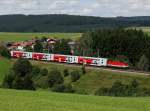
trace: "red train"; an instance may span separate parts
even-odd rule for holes
[[[46,61],[57,62],[62,63],[77,64],[83,64],[91,66],[99,66],[110,67],[125,68],[129,67],[130,66],[126,63],[118,61],[113,61],[106,58],[97,58],[91,57],[75,56],[69,55],[53,54],[41,53],[31,52],[15,51],[11,51],[11,57],[16,58],[24,58],[36,60]]]

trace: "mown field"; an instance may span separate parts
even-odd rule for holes
[[[71,39],[76,40],[80,38],[82,35],[82,33],[14,33],[4,32],[0,32],[0,41],[23,41],[32,39],[36,37],[41,38],[44,36],[50,38],[56,38]],[[150,34],[150,27],[131,27],[132,29],[136,28],[137,29],[141,29],[145,32],[149,34]]]
[[[81,33],[10,33],[0,32],[0,41],[21,41],[30,40],[36,37],[41,38],[44,36],[50,38],[58,38],[71,39],[75,40],[81,37]]]
[[[150,98],[123,98],[107,97],[87,96],[72,94],[61,94],[48,92],[40,91],[33,92],[31,91],[20,91],[14,90],[0,89],[0,110],[3,111],[149,111],[150,109]]]
[[[142,30],[146,33],[148,33],[150,36],[150,27],[131,27],[131,29],[135,29]],[[129,27],[129,29],[130,29],[130,28]]]

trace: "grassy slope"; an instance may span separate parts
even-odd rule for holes
[[[0,85],[5,75],[5,73],[6,75],[11,67],[11,64],[10,60],[5,59],[0,57]]]
[[[87,74],[83,75],[80,80],[74,83],[73,84],[74,88],[76,89],[78,93],[84,93],[93,94],[98,88],[103,87],[110,87],[113,83],[114,81],[119,80],[125,82],[123,83],[127,83],[133,79],[137,79],[142,87],[150,88],[150,77],[139,75],[132,75],[128,73],[123,73],[115,72],[100,70],[94,70],[88,69],[87,72]],[[64,64],[46,63],[45,62],[31,61],[32,63],[33,64],[38,66],[42,68],[47,68],[49,71],[54,68],[62,71],[66,68],[70,70],[68,71],[75,70],[73,69],[81,71],[81,67],[67,66]],[[6,74],[10,68],[12,64],[13,63],[8,60],[4,59],[0,61],[0,66],[4,68],[1,68],[0,71],[0,84],[2,81],[5,73]],[[70,77],[65,78],[65,80],[66,83],[70,82]]]
[[[20,41],[29,40],[33,38],[38,37],[40,38],[44,36],[52,38],[57,38],[72,39],[77,39],[81,37],[81,33],[10,33],[0,32],[0,41]]]
[[[150,109],[150,102],[149,100],[150,98],[121,98],[107,97],[87,96],[68,94],[62,94],[47,92],[42,92],[38,91],[34,92],[30,91],[18,91],[14,90],[0,89],[0,110],[3,111],[149,111]]]
[[[87,73],[86,74],[82,76],[80,80],[74,83],[73,84],[74,88],[76,89],[78,93],[86,93],[93,94],[98,88],[103,87],[110,87],[113,83],[113,82],[117,80],[121,81],[125,83],[127,83],[134,79],[135,79],[139,81],[141,87],[150,88],[150,77],[139,75],[132,75],[128,73],[123,73],[107,71],[101,70],[87,69]],[[75,69],[81,71],[81,67],[67,66],[64,64],[47,63],[42,62],[32,61],[32,64],[37,65],[37,66],[47,68],[49,70],[56,68],[63,71],[66,68],[70,70],[70,71]],[[65,82],[69,82],[70,78],[68,76],[65,80]]]

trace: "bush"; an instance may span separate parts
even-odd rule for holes
[[[38,78],[35,82],[36,87],[42,88],[45,89],[49,88],[48,77],[49,76],[40,76],[39,79]]]
[[[4,78],[2,85],[2,87],[7,88],[12,88],[12,84],[14,79],[15,79],[15,75],[13,71],[10,71]]]
[[[13,69],[11,69],[9,74],[5,76],[3,83],[3,86],[7,88],[20,89],[31,90],[35,90],[33,82],[31,78],[31,74],[30,74],[32,70],[32,66],[28,60],[24,59],[18,59],[15,63],[13,67]]]
[[[135,96],[133,97],[138,96],[149,96],[150,94],[150,90],[148,89],[142,88],[142,89],[138,87],[139,85],[137,81],[136,80],[132,80],[128,85],[125,85],[120,82],[121,81],[116,81],[112,86],[111,88],[102,88],[98,89],[95,93],[95,95],[104,96],[120,96],[118,97],[123,96]]]
[[[144,54],[140,59],[138,63],[138,69],[144,71],[148,71],[150,67],[149,62],[149,60]]]
[[[120,82],[121,81],[116,81],[112,86],[109,91],[109,94],[113,96],[123,96],[125,92],[125,87],[127,87]]]
[[[19,58],[15,63],[13,66],[13,69],[16,75],[17,73],[18,75],[23,77],[27,74],[31,73],[32,69],[32,65],[31,64],[27,59]]]
[[[17,75],[13,81],[12,86],[13,89],[23,89],[24,87],[23,82],[23,78],[22,78]]]
[[[2,46],[0,46],[0,55],[7,58],[11,58],[11,56],[10,52],[6,47]]]
[[[31,77],[28,75],[27,75],[23,78],[24,77],[20,77],[17,75],[13,81],[12,86],[13,89],[18,89],[31,90],[35,90],[35,89],[32,79],[31,81]]]
[[[74,82],[75,82],[80,79],[80,75],[78,71],[72,71],[70,75],[71,75],[71,81]]]
[[[44,76],[48,75],[48,71],[45,67],[44,69],[41,69],[40,74],[40,75]]]
[[[69,93],[73,93],[74,91],[71,85],[72,84],[63,85],[65,84],[57,84],[59,85],[55,85],[52,89],[52,91],[57,92]]]
[[[109,89],[107,88],[102,88],[98,89],[95,93],[95,95],[101,96],[105,96],[109,95]]]
[[[23,89],[28,90],[35,90],[35,89],[32,79],[31,81],[31,77],[28,75],[26,75],[23,81]]]
[[[53,70],[49,73],[48,77],[48,81],[49,87],[52,87],[53,85],[62,84],[64,81],[63,77],[60,72],[61,71],[55,70]]]
[[[38,66],[33,66],[32,70],[32,74],[33,78],[34,76],[38,76],[41,70]]]
[[[63,74],[64,72],[64,77],[66,77],[70,74],[69,73],[68,69],[64,69]]]

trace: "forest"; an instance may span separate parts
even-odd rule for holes
[[[66,15],[56,14],[53,14],[49,15],[1,15],[0,18],[0,32],[84,32],[88,30],[90,30],[102,28],[107,28],[126,27],[131,27],[146,26],[150,26],[150,17],[148,16],[130,17],[100,17],[84,16]]]
[[[122,61],[128,62],[130,65],[130,67],[139,68],[137,69],[144,70],[149,70],[150,62],[149,63],[150,57],[150,39],[149,35],[145,33],[141,30],[131,29],[123,29],[119,28],[117,29],[102,29],[94,31],[90,31],[83,34],[83,35],[79,41],[80,47],[80,49],[83,49],[84,53],[84,55],[87,54],[86,57],[91,51],[93,52],[97,52],[100,57],[105,57],[115,59]],[[94,56],[94,54],[93,54],[89,56]]]

